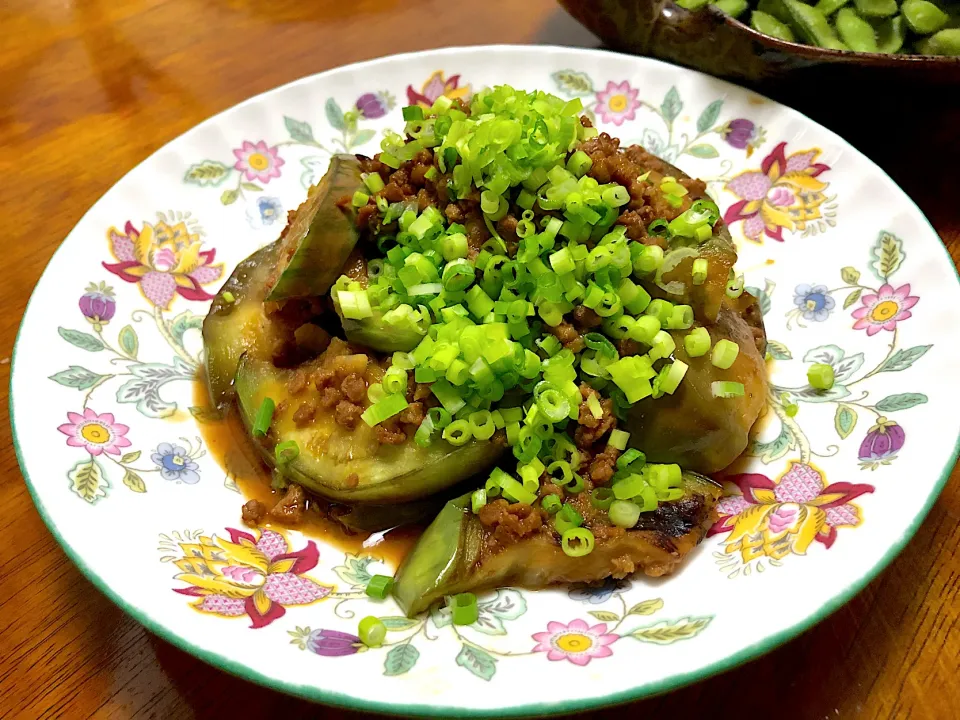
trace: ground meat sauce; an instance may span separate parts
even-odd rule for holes
[[[598,137],[582,142],[580,148],[591,158],[593,165],[587,174],[602,184],[612,182],[620,184],[628,189],[631,200],[618,219],[617,224],[625,226],[627,237],[645,244],[655,244],[666,249],[665,238],[648,236],[646,228],[654,220],[660,218],[672,220],[688,209],[694,200],[705,196],[706,186],[702,181],[678,176],[678,170],[638,145],[630,146],[620,151],[620,140],[602,132]],[[678,177],[678,182],[689,191],[678,207],[671,206],[659,188],[660,181],[667,176]],[[646,181],[639,179],[649,171]]]
[[[511,504],[503,499],[497,499],[483,506],[478,514],[481,525],[493,531],[488,541],[490,549],[506,547],[538,532],[545,523],[540,510],[529,505],[520,503]]]
[[[468,256],[472,261],[492,235],[480,209],[480,192],[474,188],[465,198],[452,198],[448,190],[449,175],[440,171],[438,159],[431,150],[424,150],[394,170],[375,158],[357,156],[362,173],[378,173],[385,186],[354,216],[362,238],[343,270],[347,276],[365,286],[369,280],[363,250],[380,234],[395,234],[399,229],[395,220],[385,225],[383,214],[375,203],[377,195],[390,203],[407,203],[421,211],[430,205],[439,208],[448,222],[462,225],[468,242]],[[636,144],[621,150],[619,141],[604,133],[579,145],[593,162],[588,174],[600,183],[615,182],[627,187],[631,199],[617,220],[632,240],[666,247],[664,238],[648,236],[646,228],[655,218],[673,219],[689,208],[694,199],[706,196],[704,182],[679,176],[679,171]],[[367,357],[368,350],[350,347],[340,339],[318,339],[329,344],[336,361],[320,363],[312,372],[296,371],[287,384],[290,395],[302,398],[293,418],[298,427],[309,426],[321,412],[333,413],[336,423],[347,429],[355,428],[368,402],[369,364],[385,370],[390,364],[390,358]],[[601,398],[597,391],[585,384],[580,387],[582,399],[573,435],[582,458],[579,470],[586,486],[583,492],[570,496],[545,473],[541,479],[540,496],[555,495],[575,506],[599,544],[621,538],[625,530],[611,524],[606,513],[590,503],[590,490],[610,483],[621,451],[606,444],[608,434],[617,424],[612,400]],[[492,553],[540,532],[556,535],[545,512],[538,508],[497,498],[481,508],[477,516],[488,532],[485,551]],[[278,367],[303,362],[303,351],[292,335],[326,309],[320,301],[292,300],[281,303],[265,303],[265,311],[281,328],[271,353]],[[395,446],[407,442],[422,422],[428,409],[439,405],[428,384],[416,383],[410,372],[405,396],[409,404],[401,413],[374,427],[378,443]],[[254,499],[242,507],[244,523],[255,526],[269,516],[296,524],[304,512],[306,497],[300,485],[291,484],[283,498],[270,510]],[[578,305],[558,326],[544,328],[575,354],[585,349],[584,335],[602,326],[602,319],[594,310]],[[646,513],[639,526],[660,530],[667,523],[680,535],[693,513],[679,506],[687,500],[662,505],[655,513]],[[511,258],[518,249],[517,216],[509,212],[494,225]],[[672,175],[689,191],[678,208],[670,205],[659,188],[661,179]],[[759,346],[765,340],[756,302],[744,311]],[[620,356],[640,354],[641,344],[625,338],[616,344]],[[613,568],[615,578],[625,576],[636,569],[627,556]],[[599,398],[602,414],[595,418],[586,400],[592,395]],[[498,429],[490,441],[506,446],[506,433]],[[278,267],[284,267],[295,248],[286,248]],[[352,198],[343,198],[338,203],[346,207]],[[590,127],[590,120],[581,118],[582,125]],[[546,214],[535,206],[538,218]],[[456,101],[467,114],[470,108]]]

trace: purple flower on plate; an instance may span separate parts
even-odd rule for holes
[[[334,657],[355,654],[363,647],[363,643],[358,636],[338,631],[320,628],[310,633],[306,643],[307,649],[318,655],[329,657]]]
[[[391,95],[385,92],[379,92],[375,93],[366,93],[360,96],[356,102],[356,108],[365,119],[378,119],[386,115],[389,110],[394,106],[394,101]]]
[[[721,135],[728,145],[737,149],[745,150],[748,158],[753,151],[763,143],[765,134],[762,128],[757,127],[753,121],[743,118],[738,118],[727,123],[720,131]]]
[[[896,422],[880,415],[875,425],[871,427],[861,444],[858,456],[861,462],[861,468],[874,470],[883,465],[888,465],[896,458],[896,454],[901,450],[905,442],[905,433],[902,427]]]
[[[114,317],[116,309],[116,304],[112,288],[101,282],[98,284],[92,283],[87,287],[86,292],[80,299],[78,304],[83,315],[94,327],[98,331]]]

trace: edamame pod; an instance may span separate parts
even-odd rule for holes
[[[960,28],[952,28],[950,29],[944,29],[925,39],[918,44],[918,48],[923,54],[934,55],[960,56]]]
[[[774,16],[758,10],[751,13],[750,26],[758,32],[782,40],[789,42],[795,42],[795,37],[790,27],[783,23]]]
[[[945,26],[949,18],[945,12],[927,0],[904,0],[901,10],[904,19],[911,30],[918,34],[927,35],[936,32]]]
[[[810,44],[826,48],[843,50],[848,49],[840,40],[824,14],[815,8],[796,0],[782,0],[784,6],[790,17],[790,24],[800,37]],[[895,4],[896,0],[889,0]]]
[[[865,20],[860,17],[854,9],[845,6],[837,12],[835,22],[837,31],[843,41],[855,52],[878,53],[878,48],[874,28]]]
[[[839,10],[840,8],[845,6],[851,0],[820,0],[814,7],[828,17]]]
[[[875,24],[876,36],[878,48],[878,52],[891,54],[899,52],[903,46],[906,36],[906,25],[901,14],[894,17],[883,20]]]
[[[719,9],[732,17],[738,17],[749,8],[748,0],[716,0],[713,4]]]
[[[897,14],[898,8],[896,0],[854,0],[854,3],[861,16],[878,18],[892,16]]]

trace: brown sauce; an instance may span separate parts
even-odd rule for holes
[[[226,474],[233,478],[243,498],[236,501],[236,511],[239,524],[241,505],[248,500],[258,500],[270,509],[282,498],[282,493],[272,489],[270,471],[249,439],[238,412],[234,406],[221,418],[211,408],[205,379],[202,374],[194,381],[193,396],[195,406],[203,410],[201,414],[204,419],[197,425],[208,452],[219,464]],[[339,523],[324,516],[318,503],[311,500],[302,522],[297,525],[288,525],[272,520],[261,523],[263,527],[293,529],[320,540],[344,552],[373,555],[392,567],[396,568],[424,530],[419,526],[400,527],[381,533],[370,533],[348,530]]]

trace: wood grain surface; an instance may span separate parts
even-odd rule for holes
[[[0,206],[3,210],[5,267],[0,284],[0,369],[6,411],[11,349],[26,301],[53,251],[90,205],[137,163],[196,123],[248,97],[298,77],[385,54],[449,45],[506,42],[596,46],[596,41],[547,0],[4,0],[0,7]],[[7,421],[0,434],[0,718],[360,718],[361,714],[312,705],[244,682],[208,666],[147,633],[98,592],[67,559],[34,510],[14,456]],[[629,717],[960,718],[960,481],[957,472],[905,553],[851,603],[809,632],[762,658],[700,684],[623,708],[594,713],[595,717]],[[956,201],[956,169],[960,164],[960,92],[956,89],[847,86],[772,88],[772,94],[842,134],[879,163],[921,205],[956,259],[960,258],[960,210]],[[758,621],[777,612],[776,604],[757,608]],[[904,493],[909,491],[909,471],[902,467]]]

